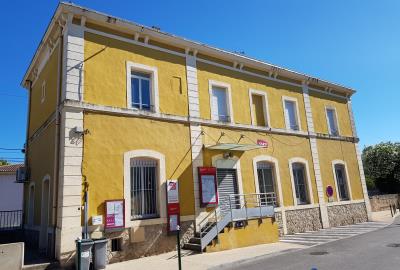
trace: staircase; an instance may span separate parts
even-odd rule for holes
[[[218,238],[218,234],[222,232],[226,227],[234,222],[243,221],[250,219],[254,219],[274,216],[274,207],[276,204],[276,198],[275,193],[259,193],[255,194],[233,194],[225,197],[219,198],[219,206],[207,214],[208,215],[199,222],[199,226],[200,230],[185,244],[183,248],[199,252],[203,252],[208,245],[215,239]]]

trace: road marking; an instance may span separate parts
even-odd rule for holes
[[[292,243],[307,246],[313,246],[322,244],[365,233],[377,230],[377,229],[382,228],[389,224],[378,222],[366,222],[362,223],[345,226],[341,226],[332,228],[322,229],[318,231],[307,231],[302,233],[298,233],[290,235],[285,235],[281,237],[280,242]]]

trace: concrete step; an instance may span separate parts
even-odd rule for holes
[[[189,241],[189,243],[193,244],[197,244],[200,245],[201,243],[201,238],[197,237],[192,237]]]
[[[188,243],[184,244],[183,248],[186,249],[195,251],[200,252],[202,252],[201,247],[201,245],[199,244]]]

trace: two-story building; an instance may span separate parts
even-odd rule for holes
[[[26,220],[39,248],[65,263],[72,262],[75,248],[75,239],[82,236],[87,221],[90,235],[110,238],[109,256],[110,262],[147,256],[176,249],[176,238],[168,233],[170,221],[167,204],[167,180],[177,180],[179,187],[179,220],[183,242],[190,248],[213,251],[276,241],[280,235],[367,221],[370,209],[351,104],[352,89],[244,56],[209,46],[69,3],[60,3],[21,83],[29,92],[29,115],[26,156],[29,179],[25,185],[25,204]],[[209,225],[207,232],[216,227],[210,220],[213,214],[221,221],[226,215],[227,201],[222,198],[228,198],[230,213],[246,210],[246,219],[235,223],[232,219],[216,232],[219,241],[203,242],[204,227]],[[109,214],[105,201],[122,200],[123,228],[106,230]],[[199,178],[199,167],[211,171],[217,178]],[[274,216],[261,214],[265,205],[273,207]],[[250,218],[251,207],[260,210],[260,216]],[[210,179],[216,183],[215,195],[209,183]],[[218,204],[203,204],[207,196],[210,201]],[[88,204],[83,208],[85,191]]]

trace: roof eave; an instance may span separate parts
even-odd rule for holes
[[[354,89],[314,77],[309,75],[297,72],[246,56],[231,52],[201,43],[177,36],[142,25],[126,20],[70,3],[60,2],[57,7],[43,37],[27,70],[21,83],[22,87],[27,88],[26,81],[37,58],[41,49],[45,43],[52,28],[55,22],[55,18],[59,16],[61,12],[70,12],[80,16],[85,16],[101,24],[108,26],[111,24],[106,21],[111,17],[116,19],[114,24],[129,31],[139,31],[143,34],[148,35],[153,38],[161,40],[168,44],[200,51],[201,53],[220,58],[224,60],[240,62],[250,67],[269,70],[278,69],[282,75],[285,75],[290,78],[301,81],[307,81],[311,79],[315,79],[318,80],[318,85],[328,88],[332,88],[336,91],[343,92],[346,96],[350,96],[356,92]]]

